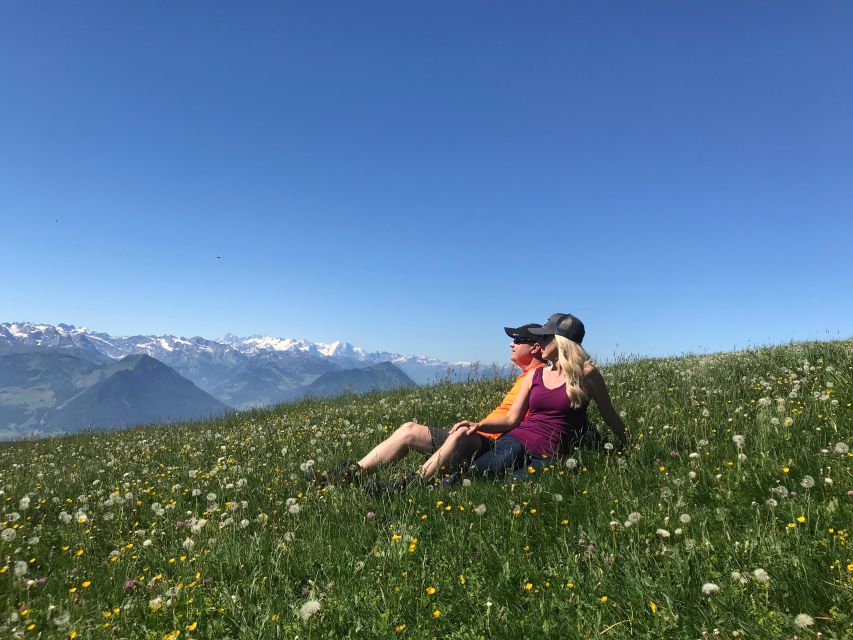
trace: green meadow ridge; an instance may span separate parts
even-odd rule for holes
[[[0,450],[0,637],[89,638],[704,638],[830,638],[853,638],[853,555],[849,542],[853,519],[853,341],[835,341],[684,358],[631,360],[608,366],[604,372],[616,406],[631,429],[632,447],[624,454],[582,451],[553,464],[531,481],[515,484],[484,482],[418,489],[392,498],[374,499],[355,487],[313,488],[304,481],[299,466],[322,468],[362,454],[407,419],[445,427],[462,418],[482,417],[499,401],[510,382],[500,378],[290,404],[194,423],[87,434],[6,444]],[[404,465],[412,469],[420,460],[415,454]]]

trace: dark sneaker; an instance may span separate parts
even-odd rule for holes
[[[365,483],[364,488],[365,492],[376,497],[395,495],[405,490],[411,485],[420,481],[420,476],[413,472],[387,480],[380,479],[375,477],[370,479]]]
[[[443,488],[452,486],[457,484],[461,482],[463,478],[461,472],[455,472],[442,478],[439,483],[439,486]]]
[[[320,486],[324,486],[328,484],[339,485],[345,485],[360,482],[365,473],[355,460],[344,460],[331,469],[317,474],[310,468],[305,471],[306,480]]]

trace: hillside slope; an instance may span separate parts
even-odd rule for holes
[[[318,487],[306,483],[302,468],[326,469],[343,459],[358,459],[407,420],[441,427],[484,416],[503,396],[512,380],[497,379],[285,404],[196,424],[169,425],[6,444],[0,448],[0,605],[11,614],[0,617],[0,637],[53,637],[192,638],[568,638],[638,639],[749,638],[853,638],[853,558],[849,541],[853,511],[853,340],[699,356],[624,361],[602,369],[614,404],[630,428],[631,444],[625,453],[577,449],[521,482],[474,479],[449,486],[412,484],[403,494],[374,498],[358,484]],[[412,452],[397,469],[416,470],[424,458]],[[610,436],[594,408],[589,415]]]

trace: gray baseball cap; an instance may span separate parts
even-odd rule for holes
[[[545,324],[540,328],[533,328],[529,329],[530,333],[538,336],[555,335],[559,335],[579,344],[582,343],[585,333],[585,329],[583,323],[576,317],[570,314],[556,313],[550,316]]]

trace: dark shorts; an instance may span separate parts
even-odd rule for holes
[[[437,451],[446,441],[450,434],[449,430],[445,429],[427,426],[432,442],[433,452]],[[479,440],[479,447],[474,455],[474,459],[491,451],[495,448],[496,439],[478,434],[475,435]]]

